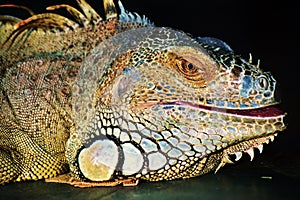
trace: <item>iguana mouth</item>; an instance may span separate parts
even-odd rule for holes
[[[202,109],[207,110],[223,113],[231,114],[235,115],[253,117],[257,117],[261,118],[268,117],[278,117],[286,115],[286,112],[285,112],[280,109],[278,104],[276,104],[259,108],[239,109],[233,109],[221,108],[217,107],[194,104],[187,102],[176,102],[175,105],[184,105]]]
[[[231,109],[226,109],[226,112],[229,113],[244,116],[261,117],[261,118],[266,117],[275,117],[285,115],[285,112],[281,110],[278,106],[279,105],[273,105],[269,106],[260,108],[250,109],[243,110]]]
[[[269,142],[273,142],[275,137],[277,136],[277,133],[275,133],[267,136],[253,139],[246,141],[241,142],[237,144],[227,147],[226,149],[222,151],[222,157],[221,161],[218,166],[215,170],[215,174],[221,167],[223,167],[226,163],[233,164],[235,163],[231,160],[232,156],[235,156],[235,161],[236,161],[240,160],[243,155],[243,153],[247,153],[250,157],[250,161],[252,161],[254,157],[254,148],[258,149],[260,153],[262,153],[264,144],[269,144]]]

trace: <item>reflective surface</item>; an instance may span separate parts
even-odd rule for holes
[[[300,199],[298,191],[299,187],[299,175],[291,173],[294,170],[282,171],[273,164],[273,170],[266,166],[272,163],[266,163],[262,164],[262,158],[253,163],[245,159],[241,163],[241,164],[225,168],[216,174],[209,174],[201,177],[184,180],[166,182],[142,183],[135,187],[124,187],[120,186],[116,187],[98,188],[75,188],[69,185],[50,183],[44,183],[43,181],[22,183],[12,184],[0,187],[0,199],[70,199],[74,200],[87,199],[140,199],[144,200],[149,199],[220,199],[224,200],[229,199]]]

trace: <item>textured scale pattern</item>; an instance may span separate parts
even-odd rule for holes
[[[0,184],[18,181],[44,179],[50,182],[66,183],[81,187],[125,185],[135,185],[141,180],[156,181],[195,177],[211,172],[216,172],[227,163],[231,163],[232,155],[239,161],[244,151],[254,159],[254,147],[262,152],[263,144],[273,140],[279,131],[283,131],[286,127],[284,121],[285,113],[277,108],[276,81],[269,72],[265,72],[257,65],[240,57],[224,42],[215,38],[201,37],[194,38],[183,32],[163,27],[156,27],[144,16],[126,11],[119,0],[120,15],[117,11],[112,0],[104,0],[105,19],[101,18],[85,0],[79,0],[78,4],[82,12],[70,6],[62,4],[48,7],[48,10],[65,9],[74,17],[73,21],[55,13],[35,14],[24,20],[9,17],[0,23],[0,65],[1,90],[0,97]]]

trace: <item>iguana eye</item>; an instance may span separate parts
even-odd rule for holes
[[[182,58],[180,58],[179,60],[178,58],[177,66],[180,72],[182,72],[184,75],[189,76],[196,76],[200,74],[199,72],[199,68],[194,64]]]
[[[216,75],[218,68],[218,64],[213,61],[209,55],[205,52],[196,48],[193,48],[185,46],[177,46],[171,47],[167,50],[167,54],[170,61],[169,66],[176,70],[182,77],[189,81],[183,81],[183,83],[187,83],[197,87],[206,87],[207,83],[214,79]]]

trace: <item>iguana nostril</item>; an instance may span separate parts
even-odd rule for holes
[[[269,83],[266,77],[265,76],[261,76],[257,78],[256,82],[259,89],[264,90],[268,89],[269,85]]]

